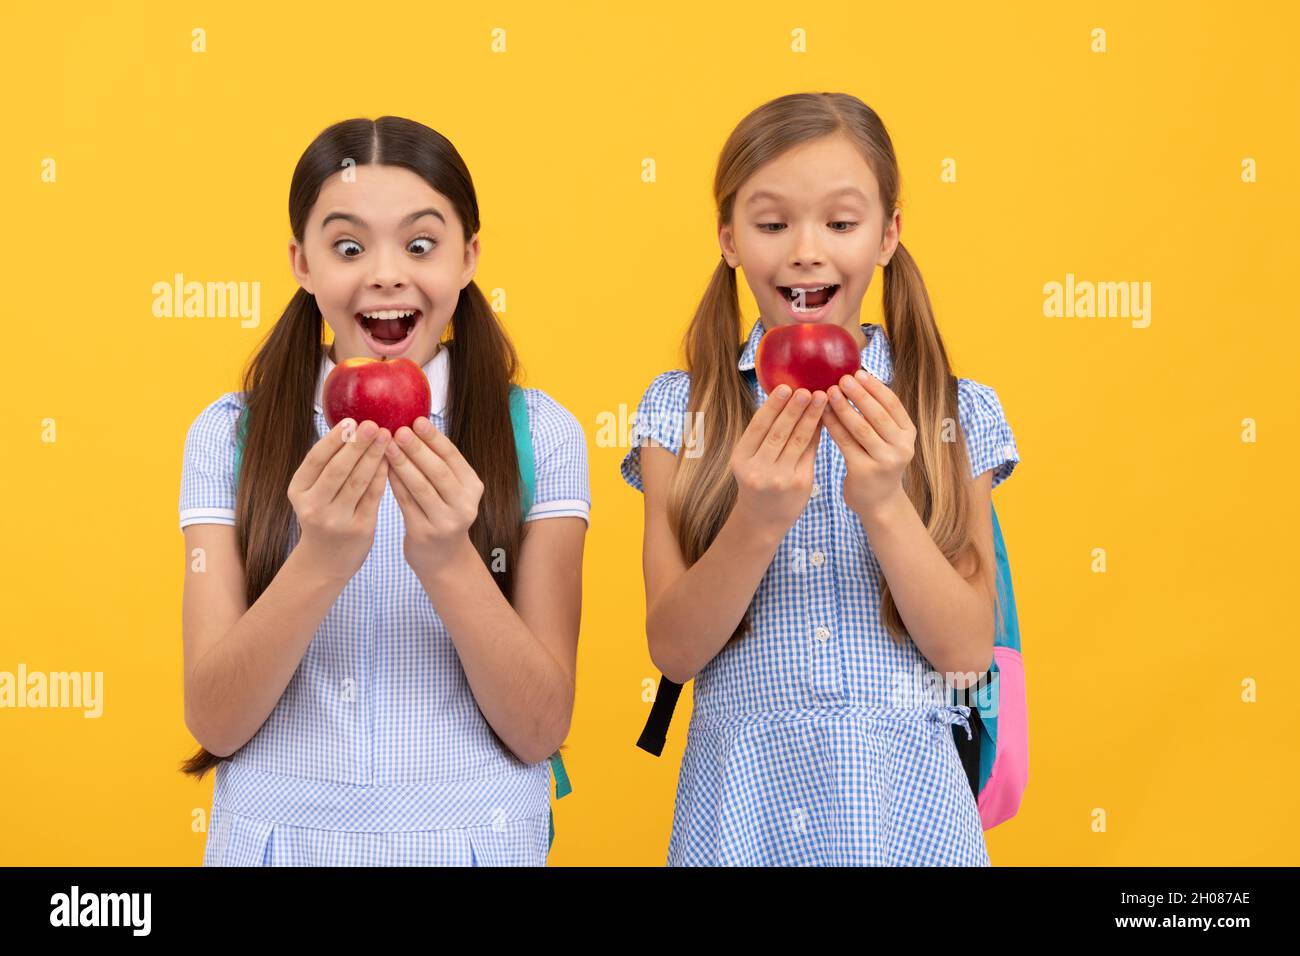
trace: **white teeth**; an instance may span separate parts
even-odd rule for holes
[[[366,312],[359,313],[365,318],[375,320],[394,320],[400,318],[415,316],[417,310],[380,310],[382,311]]]
[[[827,284],[822,286],[812,287],[785,287],[788,291],[787,295],[792,301],[798,297],[826,289],[836,288],[835,284]]]
[[[787,287],[790,289],[788,298],[795,313],[811,313],[825,307],[826,303],[816,307],[805,307],[804,303],[807,295],[823,290],[838,288],[834,283],[816,287]]]

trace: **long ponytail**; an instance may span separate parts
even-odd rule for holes
[[[244,373],[243,384],[248,420],[235,506],[238,547],[244,564],[246,605],[251,607],[275,578],[302,533],[286,493],[289,482],[314,443],[314,400],[323,343],[324,319],[314,296],[299,288]],[[519,467],[509,409],[509,389],[518,372],[518,355],[479,287],[472,282],[462,290],[450,324],[448,435],[485,484],[479,514],[468,535],[508,601],[514,600],[515,571],[525,531],[518,483]],[[345,120],[322,131],[300,157],[290,184],[289,209],[293,235],[302,244],[309,216],[325,181],[352,164],[384,164],[410,169],[450,200],[458,214],[466,243],[480,230],[478,202],[469,172],[453,144],[435,130],[406,118],[386,117]],[[222,760],[202,747],[180,765],[182,772],[200,778]]]
[[[891,386],[918,428],[918,449],[904,477],[904,488],[939,549],[953,563],[968,555],[979,571],[980,559],[968,532],[969,503],[962,480],[970,468],[964,440],[945,440],[946,434],[961,435],[956,384],[921,274],[909,252],[899,243],[884,270],[883,310],[894,370]],[[728,460],[755,411],[750,390],[737,368],[741,321],[734,270],[723,261],[715,269],[685,337],[684,349],[691,383],[688,416],[698,413],[712,453],[691,457],[679,454],[670,494],[668,516],[688,567],[705,552],[725,522],[739,493]],[[859,148],[876,177],[887,220],[899,203],[900,175],[891,140],[879,116],[857,97],[841,93],[802,93],[779,97],[756,108],[738,124],[721,151],[713,185],[719,227],[732,223],[735,199],[743,183],[767,162],[799,144],[830,135],[845,135]],[[882,571],[879,581],[882,598],[882,619],[896,644],[908,640],[904,624]],[[743,635],[751,618],[748,608],[731,640]]]

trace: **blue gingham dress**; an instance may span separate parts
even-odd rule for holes
[[[548,856],[550,763],[524,764],[497,743],[472,694],[451,638],[403,555],[404,519],[390,487],[384,489],[372,550],[322,622],[273,712],[246,745],[218,766],[203,865],[544,865]],[[525,389],[536,467],[536,500],[526,520],[563,516],[589,517],[590,504],[585,436],[575,416],[539,389]],[[234,429],[243,401],[243,392],[225,394],[198,414],[186,437],[179,504],[181,523],[235,523]],[[433,397],[431,420],[445,432],[449,355],[444,347],[425,367]],[[323,382],[334,363],[323,349],[314,407],[317,439],[329,432],[320,403]]]
[[[725,647],[694,679],[694,705],[679,777],[668,857],[668,865],[990,865],[980,819],[952,734],[953,723],[970,734],[969,707],[952,705],[950,695],[922,676],[932,668],[911,640],[895,645],[880,618],[879,566],[860,520],[843,500],[844,458],[827,433],[822,435],[816,456],[813,488],[807,507],[784,538],[752,601],[752,629]],[[968,441],[973,477],[992,468],[994,488],[1007,478],[1020,458],[995,390],[968,379],[958,380],[960,423]],[[682,425],[690,388],[689,373],[677,369],[656,376],[635,412],[631,449],[620,466],[625,481],[642,491],[639,443],[649,436],[676,455],[693,430]],[[861,325],[868,341],[860,364],[890,385],[892,366],[885,330],[874,322]],[[737,361],[740,370],[754,369],[757,346],[765,330],[757,321]],[[759,404],[768,398],[758,383],[753,384]]]

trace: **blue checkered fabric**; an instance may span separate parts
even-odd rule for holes
[[[526,765],[498,744],[475,701],[451,638],[403,555],[404,520],[389,486],[380,505],[374,543],[367,559],[324,618],[278,704],[251,741],[217,767],[204,865],[544,865],[548,854],[550,760]],[[235,524],[235,422],[243,406],[243,393],[227,393],[200,412],[185,440],[179,507],[181,528],[196,522]],[[542,391],[525,389],[536,465],[536,494],[527,521],[567,515],[588,519],[590,506],[585,435],[576,417]],[[432,422],[446,431],[447,353],[443,348],[425,368],[433,392]],[[323,353],[314,416],[318,439],[329,431],[320,403],[321,385],[334,363]]]
[[[679,779],[668,856],[669,865],[989,865],[978,810],[952,736],[952,724],[970,734],[969,707],[949,704],[948,692],[926,676],[931,667],[913,642],[895,645],[881,619],[878,563],[859,517],[843,502],[844,459],[836,444],[824,433],[816,455],[813,492],[805,509],[786,536],[753,596],[751,630],[725,647],[694,679],[692,713]],[[702,454],[709,445],[685,419],[690,383],[688,372],[672,369],[655,377],[636,410],[631,449],[621,463],[622,477],[641,491],[640,444],[650,438],[674,453]],[[1008,478],[1020,457],[995,391],[969,379],[958,380],[960,423],[968,443],[973,477],[992,468],[995,488]],[[892,361],[883,327],[865,322],[861,365],[888,385],[892,382]],[[739,356],[738,368],[752,371],[764,326],[758,320]],[[759,404],[768,397],[756,380],[752,384]]]

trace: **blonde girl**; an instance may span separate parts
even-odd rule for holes
[[[988,865],[978,810],[951,735],[969,731],[969,708],[950,704],[949,688],[966,686],[992,662],[996,600],[990,494],[1020,459],[994,389],[953,374],[918,267],[900,241],[899,170],[890,138],[876,113],[850,94],[785,95],[754,110],[734,130],[722,150],[714,181],[721,259],[685,336],[686,368],[655,376],[637,409],[633,447],[622,463],[623,478],[645,494],[644,561],[649,652],[664,675],[679,684],[694,678],[694,705],[680,774],[668,858],[672,865]],[[769,397],[754,376],[757,346],[773,329],[798,322],[829,323],[849,331],[860,350],[861,369],[822,393],[780,386]],[[884,324],[862,321],[861,304],[877,267],[883,267]],[[745,336],[737,293],[736,269],[742,269],[761,314]]]

